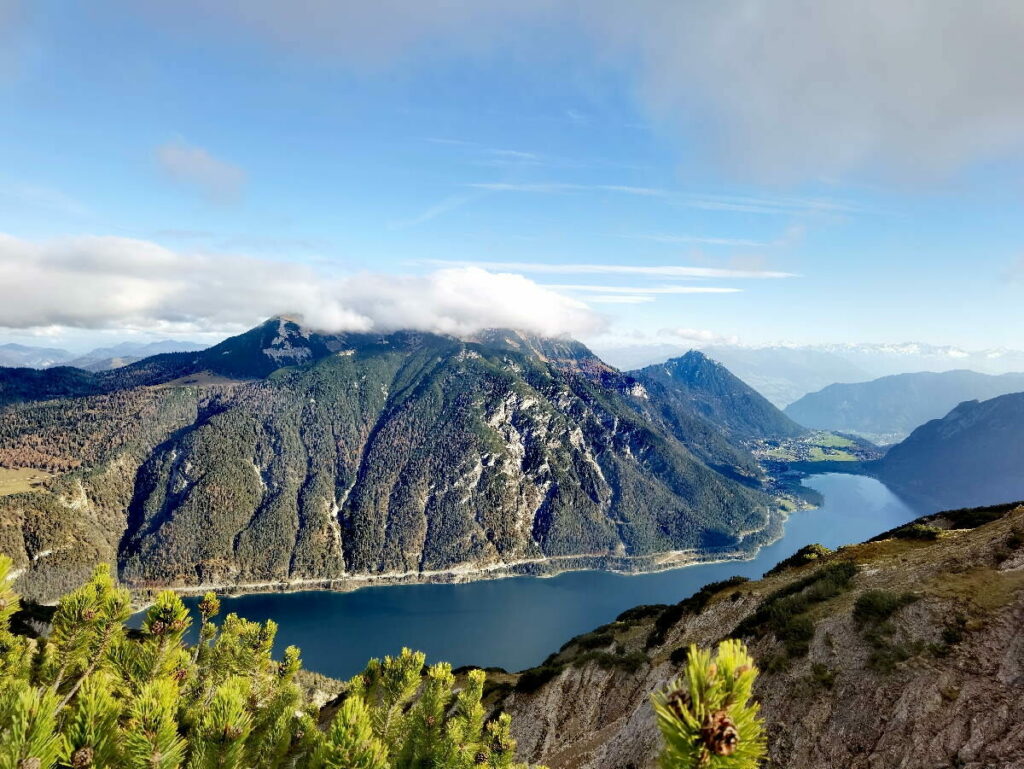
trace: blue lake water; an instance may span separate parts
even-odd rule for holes
[[[673,603],[691,595],[703,585],[735,575],[755,578],[805,545],[816,542],[830,547],[859,542],[918,516],[881,483],[870,477],[830,473],[807,478],[804,484],[824,494],[823,507],[791,514],[785,525],[785,536],[749,561],[699,565],[650,574],[628,576],[598,571],[572,572],[549,578],[521,577],[459,584],[370,587],[347,593],[315,591],[286,594],[253,595],[224,599],[222,613],[234,612],[253,620],[272,619],[279,623],[278,649],[290,644],[300,646],[306,668],[344,679],[362,670],[368,658],[397,653],[403,645],[423,651],[431,661],[446,660],[457,666],[470,664],[518,670],[536,665],[570,638],[613,620],[619,613],[638,604]],[[193,612],[198,599],[186,600]]]

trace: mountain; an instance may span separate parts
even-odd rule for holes
[[[710,357],[723,363],[735,374],[782,409],[802,396],[835,383],[862,382],[884,376],[925,371],[940,372],[965,369],[994,375],[1024,371],[1024,351],[1008,349],[966,350],[952,346],[941,346],[916,343],[886,344],[848,344],[747,346],[714,344],[685,345],[673,344],[642,345],[596,348],[606,361],[626,369],[638,368],[658,363],[682,354],[693,345]]]
[[[83,355],[68,359],[61,364],[93,371],[103,371],[121,367],[151,356],[165,353],[198,351],[204,349],[206,345],[176,340],[164,340],[147,343],[125,342],[109,347],[96,348]]]
[[[817,392],[806,395],[786,408],[784,413],[807,427],[834,430],[860,435],[878,443],[890,443],[904,439],[916,427],[927,421],[941,417],[959,403],[969,400],[983,400],[1005,394],[1024,391],[1024,373],[1009,373],[997,376],[962,370],[941,373],[923,372],[894,375],[860,383],[831,385]]]
[[[64,349],[28,346],[14,343],[0,344],[0,367],[14,367],[45,368],[66,363],[74,356]]]
[[[649,366],[630,374],[643,385],[652,396],[651,400],[659,405],[661,415],[670,423],[678,421],[681,415],[696,415],[728,433],[734,441],[795,437],[807,431],[783,413],[755,390],[729,371],[725,366],[699,351],[692,350],[680,357],[671,359],[663,364]]]
[[[835,382],[863,380],[871,376],[865,370],[835,353],[814,348],[781,346],[747,347],[736,345],[701,345],[699,351],[723,364],[734,374],[780,409],[803,395]],[[600,349],[601,354],[614,364],[629,368],[643,368],[684,354],[691,348],[681,345],[661,345]]]
[[[323,335],[286,318],[277,318],[205,351],[161,354],[113,371],[91,373],[76,369],[0,370],[0,466],[41,468],[61,474],[35,494],[0,497],[0,550],[15,555],[24,592],[40,597],[73,584],[97,561],[117,562],[123,579],[137,587],[177,584],[344,584],[372,579],[458,578],[486,568],[493,574],[600,566],[651,568],[658,553],[686,559],[752,547],[778,529],[777,501],[760,489],[760,470],[750,454],[697,412],[672,424],[649,415],[661,409],[639,381],[605,364],[580,343],[495,330],[469,340],[416,332]]]
[[[818,545],[805,548],[754,582],[736,578],[713,584],[673,605],[637,606],[604,626],[567,642],[540,666],[517,674],[489,672],[492,707],[511,714],[520,759],[559,769],[655,769],[661,745],[649,695],[682,673],[689,644],[711,647],[727,636],[745,639],[760,669],[754,692],[767,726],[768,765],[793,769],[896,767],[931,769],[935,767],[1012,768],[1024,766],[1024,709],[1020,705],[1024,674],[1021,637],[1024,620],[1024,504],[989,509],[953,511],[930,516],[871,541],[830,552]]]
[[[981,402],[969,401],[960,404],[942,418],[930,421],[915,430],[902,442],[892,447],[874,469],[878,476],[897,493],[920,505],[948,507],[962,507],[997,503],[1009,499],[1024,498],[1024,393],[1005,395]]]

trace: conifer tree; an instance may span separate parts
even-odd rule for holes
[[[755,769],[767,753],[763,725],[758,715],[759,705],[751,700],[752,688],[758,672],[742,641],[729,639],[719,643],[716,655],[690,645],[684,677],[671,682],[664,690],[653,695],[654,708],[665,743],[660,765],[667,769]]]
[[[213,621],[221,609],[217,597],[208,593],[199,604],[199,639],[191,649],[183,641],[193,620],[179,597],[170,591],[161,592],[146,611],[138,631],[126,631],[131,599],[106,567],[97,568],[89,582],[65,596],[56,609],[48,638],[30,639],[12,634],[10,622],[20,603],[10,586],[10,560],[0,556],[0,769],[470,769],[526,769],[515,761],[508,715],[487,722],[482,702],[483,671],[473,671],[460,683],[444,662],[424,670],[425,655],[404,649],[400,655],[371,661],[365,671],[348,683],[336,717],[321,730],[318,710],[304,700],[295,678],[302,665],[298,648],[288,647],[279,661],[272,656],[277,627],[273,622],[257,623],[229,614],[220,626]]]

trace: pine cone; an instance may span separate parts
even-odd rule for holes
[[[720,710],[706,716],[700,732],[702,740],[711,753],[720,756],[731,756],[735,751],[739,741],[739,735],[734,723],[726,710]]]
[[[480,751],[475,754],[474,761],[477,764],[484,764],[487,760],[488,757],[486,753],[482,751]]]
[[[219,602],[215,599],[211,601],[204,598],[199,605],[200,612],[204,615],[208,617],[216,613],[219,609]]]
[[[93,747],[85,746],[75,750],[71,757],[71,764],[74,769],[87,769],[93,765],[94,755]]]
[[[668,695],[666,699],[666,707],[678,718],[683,720],[684,714],[684,710],[691,706],[691,702],[689,694],[687,690],[681,688],[675,690]]]
[[[18,764],[18,769],[41,769],[42,765],[41,759],[37,757],[26,757],[28,758],[21,759]]]

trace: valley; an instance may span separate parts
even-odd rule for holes
[[[567,639],[602,624],[638,604],[674,603],[694,593],[703,585],[737,575],[755,579],[777,563],[812,542],[834,547],[867,538],[910,521],[917,515],[877,481],[861,476],[830,474],[810,477],[805,483],[825,500],[820,508],[790,512],[777,538],[750,555],[737,555],[678,568],[678,564],[664,564],[668,569],[635,574],[579,568],[550,577],[524,576],[498,580],[492,571],[461,584],[423,584],[383,587],[384,579],[330,585],[334,589],[359,587],[353,592],[301,592],[306,585],[291,585],[292,593],[271,593],[272,586],[228,587],[228,596],[251,589],[258,594],[223,598],[225,609],[255,620],[273,619],[281,625],[279,645],[299,645],[311,670],[342,679],[357,673],[368,657],[395,653],[403,646],[424,650],[431,659],[447,659],[457,666],[470,664],[518,671],[535,665]],[[186,604],[195,611],[199,598],[186,598]]]

